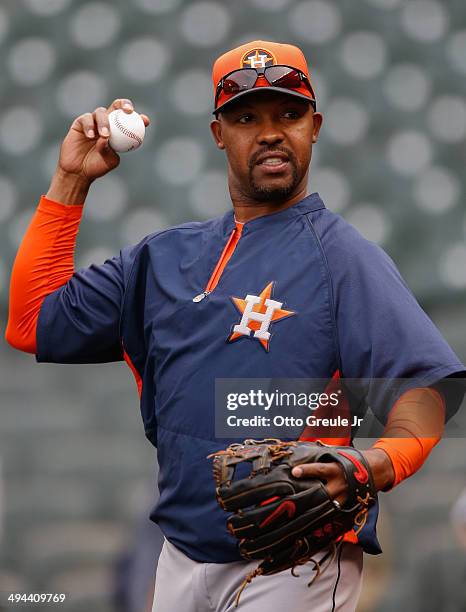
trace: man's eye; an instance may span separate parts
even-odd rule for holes
[[[245,115],[241,115],[238,120],[239,120],[240,123],[247,123],[252,119],[252,115],[250,114],[243,114]]]
[[[299,118],[299,113],[293,110],[289,110],[284,113],[284,116],[289,119],[295,119]]]

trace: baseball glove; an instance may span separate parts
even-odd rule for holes
[[[255,576],[272,574],[288,569],[294,574],[295,567],[311,561],[315,563],[316,579],[321,571],[320,564],[330,557],[329,565],[344,534],[356,526],[356,534],[365,524],[369,507],[376,502],[377,495],[370,469],[363,455],[353,447],[328,446],[320,442],[284,442],[274,439],[260,440],[247,440],[240,444],[232,444],[226,449],[212,454],[217,501],[224,510],[234,513],[227,519],[227,529],[239,539],[239,553],[248,561],[256,559],[262,560],[258,566],[245,580],[237,598],[237,604],[242,590]],[[296,478],[291,475],[292,468],[301,464],[316,462],[337,462],[342,468],[348,485],[346,502],[342,505],[330,497],[322,481],[316,479]],[[235,472],[240,463],[252,470],[246,477],[235,480]],[[326,549],[327,553],[318,563],[312,558],[315,554]]]

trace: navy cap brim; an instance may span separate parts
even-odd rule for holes
[[[263,87],[257,87],[243,91],[237,94],[224,103],[220,106],[215,109],[212,114],[216,114],[232,103],[237,101],[240,98],[248,94],[257,93],[261,91],[275,91],[286,94],[291,96],[298,97],[308,102],[314,106],[314,110],[316,107],[316,102],[314,99],[299,92],[288,89],[278,87],[270,86],[265,86]]]

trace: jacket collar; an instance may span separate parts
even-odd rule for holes
[[[244,235],[265,226],[274,226],[285,222],[293,217],[324,209],[325,206],[317,191],[307,196],[298,202],[286,209],[259,217],[244,223],[242,234]],[[230,234],[235,228],[234,212],[231,208],[222,218],[223,234]]]

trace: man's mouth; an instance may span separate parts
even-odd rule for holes
[[[288,156],[284,153],[280,152],[270,152],[265,154],[264,154],[259,157],[256,163],[258,165],[278,165],[285,162],[289,160]]]
[[[277,174],[282,172],[288,167],[289,163],[289,159],[287,155],[283,153],[272,152],[260,156],[256,164],[261,167],[261,169],[269,174]]]
[[[286,161],[281,158],[275,157],[271,157],[266,159],[261,162],[262,165],[274,166],[282,164]]]

